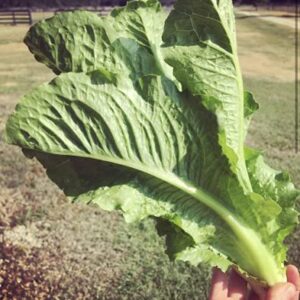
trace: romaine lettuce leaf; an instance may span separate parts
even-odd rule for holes
[[[232,171],[237,175],[246,193],[253,191],[245,165],[244,150],[245,128],[244,124],[245,106],[250,101],[244,101],[245,94],[238,60],[233,10],[230,0],[217,1],[213,0],[198,1],[192,0],[179,0],[167,19],[163,35],[166,61],[173,67],[176,78],[194,95],[198,95],[206,108],[217,116],[219,131],[219,142],[230,163]]]
[[[243,272],[271,285],[284,280],[284,264],[287,249],[282,242],[295,226],[297,219],[294,204],[298,192],[285,174],[276,171],[267,166],[257,151],[245,148],[244,140],[250,119],[257,106],[251,94],[244,92],[237,58],[232,5],[227,1],[189,0],[179,1],[168,17],[156,0],[129,1],[125,8],[114,10],[109,17],[100,17],[87,12],[64,13],[38,23],[31,28],[24,40],[35,57],[59,74],[54,80],[35,89],[24,96],[7,122],[5,137],[8,143],[19,145],[28,157],[36,157],[45,167],[50,178],[75,202],[94,203],[107,210],[120,210],[128,222],[138,221],[150,216],[157,219],[158,231],[167,236],[167,252],[171,257],[197,264],[204,262],[225,270],[234,264]]]

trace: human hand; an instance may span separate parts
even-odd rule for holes
[[[287,278],[287,283],[279,283],[268,289],[263,288],[257,285],[250,284],[234,270],[232,270],[228,273],[224,273],[220,270],[216,268],[213,269],[213,273],[209,300],[299,300],[300,282],[300,278],[298,270],[295,266],[289,265],[286,270]]]

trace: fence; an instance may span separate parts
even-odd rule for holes
[[[32,23],[32,18],[31,11],[28,9],[19,10],[17,9],[12,9],[8,10],[0,10],[0,24],[9,24],[13,25],[22,24],[27,24],[31,25]]]

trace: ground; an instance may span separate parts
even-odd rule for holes
[[[35,86],[52,78],[53,74],[45,67],[35,61],[22,42],[27,26],[2,26],[0,32],[0,285],[0,298],[7,299],[194,299],[203,300],[207,298],[209,271],[204,265],[196,268],[183,263],[170,263],[164,252],[163,240],[156,235],[152,221],[131,225],[125,224],[122,218],[116,213],[105,213],[94,207],[69,204],[62,194],[47,178],[44,171],[38,163],[24,158],[20,150],[15,147],[3,144],[1,137],[7,117],[13,110],[20,96]],[[260,105],[260,110],[255,116],[249,131],[247,144],[263,150],[269,163],[274,167],[286,170],[292,175],[296,184],[300,187],[300,156],[294,153],[294,72],[293,31],[291,27],[255,17],[246,18],[240,13],[237,19],[239,53],[246,87],[253,92]],[[289,240],[290,249],[289,261],[300,267],[299,242],[300,233],[298,229]],[[40,18],[46,15],[39,14],[34,16]]]

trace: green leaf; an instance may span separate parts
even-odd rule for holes
[[[108,211],[120,210],[128,223],[150,217],[157,219],[159,234],[166,235],[167,251],[171,257],[197,264],[204,262],[225,270],[234,264],[243,272],[271,285],[284,280],[284,262],[287,250],[282,243],[296,223],[297,215],[292,207],[298,193],[286,177],[268,167],[254,150],[244,150],[244,139],[251,115],[258,108],[252,96],[240,89],[241,78],[235,61],[230,63],[228,53],[236,51],[232,8],[227,1],[212,2],[202,1],[179,1],[167,20],[164,30],[165,14],[156,0],[129,1],[127,7],[114,10],[110,16],[102,18],[86,12],[65,13],[33,25],[25,40],[35,57],[60,74],[54,80],[33,90],[22,98],[6,125],[5,138],[8,143],[19,145],[27,156],[37,158],[46,168],[48,176],[75,202],[93,203]],[[192,33],[187,34],[189,25],[186,18],[180,19],[180,11],[196,17],[198,29],[204,26],[208,29],[200,34],[211,39],[207,45]],[[225,87],[231,87],[232,97],[228,97]],[[161,49],[163,29],[166,44]],[[224,54],[215,57],[215,48]],[[164,62],[163,53],[167,55],[167,61],[172,67]],[[216,58],[211,61],[206,51]],[[187,31],[182,36],[180,27]],[[199,84],[197,78],[206,84]]]
[[[278,218],[278,227],[276,235],[278,240],[284,241],[287,236],[292,233],[298,221],[298,213],[294,208],[295,202],[300,194],[300,191],[296,189],[294,185],[291,181],[290,176],[285,172],[278,171],[273,169],[265,163],[261,153],[250,148],[246,148],[246,160],[248,171],[250,175],[250,178],[254,191],[266,198],[272,198],[281,206],[282,210]],[[277,248],[275,251],[278,260],[285,261],[287,248],[285,245],[281,247],[279,242]]]
[[[179,0],[167,19],[163,36],[166,61],[173,67],[175,76],[182,84],[184,88],[201,97],[200,101],[210,111],[216,114],[219,128],[219,142],[230,163],[232,171],[237,175],[246,193],[253,192],[246,168],[244,154],[245,124],[244,126],[245,107],[243,83],[238,60],[235,33],[234,17],[232,3],[228,0],[217,1],[213,0]]]
[[[111,15],[100,18],[94,13],[82,11],[69,12],[58,14],[31,27],[24,40],[36,59],[51,68],[57,74],[65,72],[87,72],[99,69],[108,70],[114,74],[125,73],[134,78],[144,75],[161,74],[173,79],[172,68],[164,62],[160,48],[164,23],[167,16],[165,12],[157,1],[150,0],[146,1],[132,1],[124,8],[113,10]]]
[[[140,220],[148,216],[161,217],[176,225],[193,238],[195,245],[177,254],[179,258],[188,259],[195,263],[203,261],[226,268],[233,262],[251,274],[272,283],[282,277],[280,262],[275,261],[272,254],[275,242],[268,239],[270,235],[276,236],[276,217],[281,211],[280,207],[272,200],[253,193],[249,196],[244,195],[229,167],[217,142],[217,129],[215,117],[198,104],[198,99],[177,91],[175,85],[166,78],[158,76],[147,76],[134,83],[127,77],[112,81],[98,70],[89,74],[79,73],[70,73],[60,76],[49,84],[45,84],[24,97],[7,123],[6,136],[8,142],[20,145],[24,148],[56,155],[40,159],[48,169],[49,175],[76,201],[92,202],[107,210],[121,209],[128,221]],[[269,266],[276,273],[268,274],[261,264],[269,260]],[[204,254],[195,257],[194,252]],[[62,155],[63,159],[57,159],[57,155]],[[263,225],[270,224],[270,228]]]

